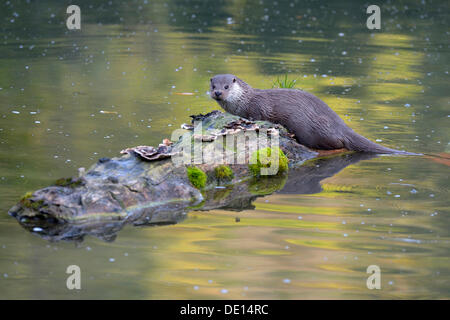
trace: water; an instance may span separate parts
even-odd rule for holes
[[[449,110],[449,13],[447,2],[413,1],[382,5],[382,31],[369,31],[365,26],[365,7],[357,1],[321,2],[215,1],[213,6],[197,1],[140,1],[78,1],[82,15],[81,32],[66,31],[64,18],[69,1],[9,1],[0,3],[0,248],[0,298],[148,298],[152,299],[189,298],[248,298],[255,299],[368,298],[450,298],[449,275]],[[288,73],[291,79],[297,78],[297,86],[322,98],[356,131],[387,146],[427,154],[421,157],[379,157],[355,163],[321,182],[322,188],[304,190],[306,194],[278,193],[255,200],[255,210],[192,212],[177,225],[154,227],[126,227],[110,242],[90,237],[79,243],[46,241],[22,229],[6,212],[27,191],[47,186],[59,177],[75,175],[79,167],[88,167],[101,157],[115,157],[122,148],[138,145],[156,145],[193,114],[219,109],[206,93],[210,76],[224,72],[236,74],[255,87],[270,88],[277,77]],[[72,264],[81,266],[83,290],[67,290],[65,269]],[[382,290],[367,290],[367,266],[380,266]]]

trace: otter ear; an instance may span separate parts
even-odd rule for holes
[[[210,82],[212,82],[212,80],[214,79],[210,78]]]
[[[236,78],[233,78],[233,83],[237,82],[236,81]]]

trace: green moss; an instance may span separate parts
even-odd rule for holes
[[[39,200],[35,201],[31,199],[33,194],[32,192],[28,192],[21,198],[20,203],[21,203],[23,207],[35,210],[37,210],[44,206],[44,202],[43,200]]]
[[[81,185],[82,183],[81,179],[75,179],[75,180],[72,178],[61,178],[57,180],[56,180],[54,184],[56,186],[66,187],[75,188]]]
[[[206,199],[203,200],[199,203],[198,204],[186,207],[186,209],[191,210],[196,210],[201,209],[204,205],[206,201],[204,200]]]
[[[187,175],[192,185],[198,189],[202,189],[206,186],[207,177],[206,173],[199,168],[197,167],[188,167],[187,170]]]
[[[280,148],[276,147],[272,148],[268,147],[266,148],[260,149],[254,152],[251,157],[251,162],[249,166],[250,171],[252,172],[254,176],[261,176],[261,168],[269,168],[272,166],[271,162],[271,158],[272,152],[278,152],[278,158],[279,162],[278,167],[278,171],[272,175],[276,174],[280,174],[288,171],[288,159]]]
[[[233,171],[232,170],[229,166],[225,165],[220,165],[214,169],[214,171],[215,175],[218,180],[232,180],[234,177]]]
[[[256,195],[266,195],[274,193],[276,191],[281,190],[284,186],[287,180],[288,175],[277,175],[275,176],[264,176],[258,179],[254,178],[252,180],[249,184],[249,193]]]
[[[214,190],[213,199],[217,202],[221,201],[227,198],[230,194],[234,187],[235,186],[231,185],[226,188],[222,189],[218,189]]]
[[[33,193],[30,191],[31,192],[26,192],[22,198],[21,197],[21,201],[25,201],[31,198]]]

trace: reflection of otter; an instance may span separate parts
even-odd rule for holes
[[[376,156],[376,154],[370,153],[352,153],[333,157],[331,158],[313,160],[312,165],[304,165],[296,169],[290,170],[288,179],[283,189],[277,192],[284,194],[312,194],[321,192],[322,188],[320,184],[321,181],[336,174],[349,165],[354,164],[362,160],[368,160]]]
[[[106,241],[114,241],[118,232],[127,224],[132,224],[136,226],[158,226],[177,223],[185,219],[189,210],[200,210],[204,211],[218,209],[234,211],[250,210],[255,208],[251,203],[257,198],[265,195],[252,191],[252,180],[234,185],[230,185],[225,189],[211,190],[205,194],[205,201],[202,206],[197,209],[174,205],[162,211],[147,209],[143,210],[137,219],[131,221],[124,219],[99,222],[93,221],[80,224],[60,223],[54,219],[45,219],[45,217],[17,217],[19,222],[24,228],[48,241],[72,241],[81,242],[86,235],[94,236]],[[375,154],[365,153],[353,153],[333,157],[313,160],[312,164],[290,169],[288,174],[287,181],[279,181],[279,187],[283,189],[277,192],[287,194],[309,194],[321,192],[320,181],[335,174],[347,166],[376,156]]]
[[[345,149],[353,151],[360,151],[378,153],[384,153],[409,154],[409,153],[384,147],[375,143],[356,133],[331,109],[321,100],[312,94],[300,90],[290,89],[273,89],[265,90],[255,89],[240,79],[230,74],[217,75],[211,79],[210,90],[211,97],[216,100],[223,109],[232,114],[251,119],[268,121],[281,124],[294,133],[298,141],[309,148],[326,150]]]

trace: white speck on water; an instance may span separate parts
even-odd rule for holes
[[[302,220],[302,216],[298,216],[297,220],[298,218],[298,220]]]
[[[343,234],[344,237],[348,237],[348,234],[346,233]]]
[[[376,142],[382,142],[382,139],[376,139]]]
[[[209,284],[213,283],[213,280],[208,280],[208,283],[211,283]]]
[[[400,195],[396,194],[398,195],[394,195],[395,198],[400,198]]]
[[[429,197],[433,198],[435,195],[434,194],[430,194]]]
[[[38,124],[42,123],[40,121],[35,121],[34,123]]]
[[[109,261],[111,262],[115,262],[115,259],[114,258],[110,258]]]
[[[86,247],[87,252],[88,251],[91,251],[92,249],[92,248],[88,246],[89,247]]]
[[[418,192],[416,189],[412,189],[410,192],[410,193],[415,194]]]
[[[198,290],[199,288],[199,286],[194,286],[193,288],[194,290]]]
[[[15,111],[15,110],[11,112],[14,114],[20,114],[20,112],[19,111]]]
[[[312,62],[313,62],[317,61],[313,58],[309,60]]]
[[[345,34],[341,32],[342,33],[337,34],[341,37],[343,37]]]
[[[227,294],[228,292],[228,290],[226,289],[222,289],[221,292],[223,294]]]
[[[284,283],[288,284],[291,283],[291,280],[286,278],[287,279],[283,279],[283,283]]]
[[[342,224],[344,224],[345,226],[346,222],[345,219],[344,221],[343,219]]]
[[[347,52],[346,51],[342,51],[342,55],[347,55]]]
[[[38,227],[34,227],[33,230],[35,232],[41,232],[44,230],[42,228]]]
[[[406,103],[404,106],[408,108],[411,106],[409,103]]]

